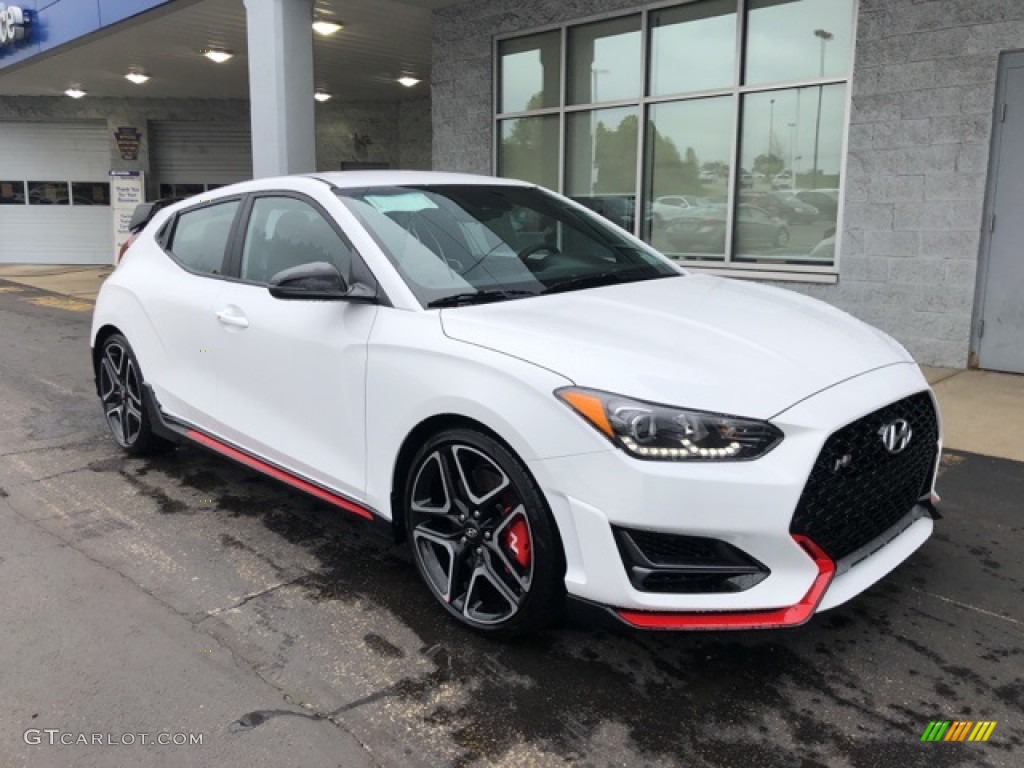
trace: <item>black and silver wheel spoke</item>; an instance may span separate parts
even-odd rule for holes
[[[451,602],[456,582],[456,576],[460,563],[463,558],[459,543],[459,534],[442,534],[434,532],[425,524],[421,524],[413,532],[413,542],[418,556],[424,564],[427,575],[435,589],[445,602]]]
[[[479,449],[465,444],[444,444],[426,456],[414,470],[409,505],[414,552],[428,582],[437,596],[459,614],[474,623],[491,625],[506,621],[516,614],[529,591],[532,579],[532,535],[520,491],[497,462]]]
[[[143,421],[141,387],[137,370],[126,349],[116,342],[106,345],[100,364],[100,395],[106,419],[113,435],[122,446],[129,447],[137,440],[142,428]]]
[[[489,550],[478,562],[472,572],[463,601],[462,612],[468,618],[481,623],[494,623],[506,619],[518,610],[521,597],[513,592],[496,572],[491,563]],[[494,606],[495,598],[498,598],[499,606]],[[499,604],[504,600],[504,608]]]

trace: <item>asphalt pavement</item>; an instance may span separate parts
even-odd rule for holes
[[[6,766],[566,766],[901,766],[1024,766],[1024,565],[1021,558],[1024,464],[962,452],[947,453],[939,483],[945,517],[922,549],[883,582],[856,599],[793,630],[750,633],[649,634],[602,630],[571,619],[545,633],[511,643],[490,642],[456,626],[429,599],[405,550],[382,542],[331,507],[191,446],[148,461],[126,457],[107,435],[92,384],[88,353],[89,305],[0,281],[0,765]],[[987,743],[921,743],[922,732],[934,720],[992,720],[998,723]],[[140,744],[145,739],[201,739],[203,743]]]

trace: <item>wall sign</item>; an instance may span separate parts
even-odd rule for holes
[[[113,215],[114,252],[113,256],[115,261],[122,245],[130,238],[129,224],[137,205],[145,202],[145,187],[143,174],[139,171],[110,171],[111,191],[111,204]]]
[[[133,161],[137,160],[141,141],[142,134],[140,130],[134,127],[126,126],[120,126],[114,133],[115,141],[117,145],[120,156],[122,160]]]
[[[24,12],[19,6],[9,6],[0,1],[0,48],[11,45],[25,38],[28,26]]]

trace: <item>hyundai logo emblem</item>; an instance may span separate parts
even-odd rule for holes
[[[905,450],[911,441],[913,433],[910,425],[905,419],[899,419],[883,426],[878,433],[882,440],[883,445],[890,454],[898,454]]]

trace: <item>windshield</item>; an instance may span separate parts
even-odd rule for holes
[[[424,307],[503,300],[592,287],[681,275],[678,269],[651,250],[630,239],[598,217],[581,211],[539,188],[502,185],[430,185],[335,190],[337,195],[363,223]]]

